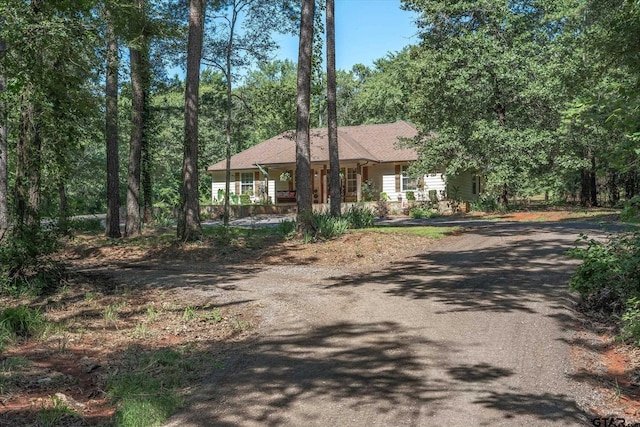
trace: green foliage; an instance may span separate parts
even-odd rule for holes
[[[96,218],[80,218],[71,220],[68,225],[70,229],[79,232],[103,232],[104,230],[103,220]]]
[[[370,179],[364,182],[361,189],[363,201],[372,201],[378,198],[379,194],[374,181]]]
[[[570,289],[579,292],[582,297],[586,307],[611,313],[620,313],[624,311],[628,300],[640,294],[640,232],[613,235],[606,243],[590,239],[585,235],[581,235],[581,243],[586,243],[586,247],[576,247],[569,252],[570,255],[583,260],[582,264],[577,267],[570,281]]]
[[[498,200],[498,196],[488,192],[480,194],[478,198],[471,203],[471,210],[475,211],[486,212],[496,212],[504,210],[504,206]]]
[[[297,225],[295,220],[284,220],[279,222],[276,227],[276,231],[279,235],[288,240],[292,238],[296,233],[297,229]]]
[[[252,194],[251,192],[244,192],[244,193],[240,195],[240,204],[244,205],[248,205],[251,204],[251,200],[250,198]]]
[[[349,225],[349,228],[355,229],[371,227],[373,225],[376,215],[375,211],[368,207],[364,205],[353,205],[345,211],[343,216],[347,221]]]
[[[637,223],[640,222],[640,196],[635,196],[629,200],[625,202],[624,207],[620,215],[622,221],[633,223]]]
[[[415,193],[414,191],[406,191],[406,197],[407,201],[411,202],[416,200]]]
[[[320,212],[320,213],[314,212],[312,218],[313,226],[316,231],[316,238],[329,239],[337,237],[343,234],[349,227],[349,219],[342,217],[333,217],[329,211]]]
[[[414,206],[409,211],[409,216],[414,219],[433,218],[438,217],[439,213],[428,207]]]
[[[37,309],[33,309],[25,305],[21,305],[16,307],[7,307],[0,312],[0,349],[9,341],[18,338],[29,338],[35,336],[41,331],[45,324],[45,319],[43,314]]]
[[[560,122],[559,108],[566,100],[562,77],[567,73],[562,35],[567,21],[561,6],[547,1],[544,6],[538,2],[490,0],[484,2],[404,0],[404,7],[420,14],[417,25],[423,42],[411,48],[406,80],[411,95],[408,99],[409,118],[418,125],[420,136],[414,140],[420,156],[417,166],[420,171],[432,171],[444,167],[449,175],[474,168],[487,177],[486,188],[511,197],[531,182],[531,178],[549,172],[552,161],[548,154],[557,144],[554,133]]]
[[[622,327],[621,325],[620,336],[623,340],[631,340],[635,346],[640,346],[640,299],[637,297],[631,297],[626,302],[626,307],[625,311],[621,317]]]
[[[38,294],[56,287],[62,279],[63,269],[59,264],[47,257],[59,248],[58,234],[56,230],[47,231],[39,229],[33,230],[25,228],[16,228],[0,242],[0,292],[14,295],[29,292]]]

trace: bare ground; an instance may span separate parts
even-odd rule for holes
[[[63,255],[73,271],[61,294],[37,301],[51,322],[65,327],[53,328],[47,338],[11,346],[1,357],[22,356],[32,363],[7,373],[0,403],[0,425],[28,424],[56,393],[69,400],[85,418],[73,425],[108,423],[114,409],[104,392],[106,378],[138,353],[161,348],[182,348],[207,368],[193,375],[183,391],[188,405],[171,420],[171,425],[423,425],[435,421],[452,425],[581,425],[596,416],[624,416],[628,423],[638,417],[637,351],[613,342],[608,332],[574,312],[574,300],[565,292],[566,280],[574,263],[561,255],[581,230],[601,230],[594,222],[482,226],[436,242],[424,237],[401,234],[353,233],[333,241],[306,246],[298,242],[269,242],[257,248],[243,241],[222,251],[209,242],[185,247],[161,243],[147,246],[109,245],[94,237],[79,237]],[[566,213],[529,213],[501,219],[547,221],[567,220]],[[113,307],[118,315],[107,317],[107,307]]]

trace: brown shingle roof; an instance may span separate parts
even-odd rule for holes
[[[341,162],[350,161],[400,162],[417,160],[417,151],[412,148],[395,148],[400,138],[413,138],[417,133],[415,127],[404,121],[398,121],[394,123],[339,127],[338,132],[339,156]],[[254,169],[256,163],[265,166],[288,164],[295,164],[295,131],[287,131],[235,155],[231,159],[231,170]],[[329,162],[327,128],[311,129],[311,162]],[[217,171],[224,170],[226,166],[226,160],[207,167],[207,171]]]

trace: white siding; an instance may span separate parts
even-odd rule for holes
[[[273,203],[275,204],[276,200],[276,181],[274,180],[269,180],[268,183],[268,195],[272,202]]]
[[[424,192],[427,198],[429,190],[436,190],[439,201],[445,197],[446,189],[446,180],[444,174],[424,174]]]
[[[397,194],[395,184],[395,166],[392,164],[378,164],[370,168],[369,173],[369,177],[373,179],[380,192],[385,192],[389,198],[390,201],[397,201]]]

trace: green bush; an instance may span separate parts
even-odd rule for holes
[[[277,233],[281,236],[286,239],[290,239],[296,234],[297,228],[297,224],[295,220],[284,220],[277,224],[276,229]]]
[[[253,193],[249,191],[246,191],[240,195],[240,204],[243,205],[247,205],[251,204],[251,196],[253,196]]]
[[[498,202],[498,197],[492,194],[488,193],[482,193],[476,200],[471,203],[471,211],[490,212],[497,212],[503,210],[503,206]]]
[[[348,208],[343,216],[347,221],[350,228],[356,229],[372,227],[376,216],[376,213],[370,208],[366,206],[362,205],[354,205]]]
[[[640,232],[631,232],[612,236],[606,243],[590,239],[585,235],[581,235],[581,241],[586,243],[586,247],[569,250],[569,255],[583,260],[582,264],[577,267],[570,280],[570,289],[580,293],[584,307],[591,311],[596,311],[615,316],[621,316],[622,324],[621,334],[624,339],[633,339],[640,344],[640,303],[638,299],[640,295]]]
[[[4,347],[6,343],[11,341],[16,338],[29,338],[39,333],[45,325],[45,319],[43,315],[39,310],[30,308],[24,305],[14,307],[7,307],[0,312],[0,348]]]
[[[438,217],[439,213],[430,208],[418,206],[415,206],[410,209],[409,214],[410,217],[415,219],[432,218]]]
[[[80,218],[78,219],[74,219],[69,222],[69,228],[75,231],[86,232],[104,232],[104,226],[101,219],[97,218]]]
[[[640,232],[624,233],[611,237],[606,243],[590,239],[585,235],[581,235],[581,240],[587,243],[586,248],[573,248],[569,254],[584,261],[577,267],[570,281],[570,289],[579,292],[587,304],[591,306],[612,311],[622,309],[625,305],[627,300],[640,292]]]
[[[622,324],[620,337],[624,340],[632,340],[635,346],[640,346],[640,299],[637,297],[632,297],[626,301],[626,308],[624,313],[621,318]]]
[[[48,231],[38,230],[34,231],[25,227],[23,230],[15,229],[0,242],[0,293],[19,294],[30,292],[37,294],[56,287],[62,278],[62,269],[59,264],[51,260],[47,256],[55,252],[59,247],[58,233],[55,229]]]
[[[415,201],[416,199],[414,191],[407,191],[406,194],[407,201]]]
[[[636,196],[625,202],[625,203],[620,215],[622,221],[634,223],[640,222],[640,196]]]
[[[346,218],[340,217],[333,217],[328,210],[323,212],[313,214],[313,225],[317,232],[315,237],[326,239],[330,239],[342,235],[349,227],[349,222]]]

